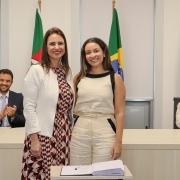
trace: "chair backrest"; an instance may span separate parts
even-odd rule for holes
[[[177,104],[180,103],[180,97],[174,97],[174,112],[173,125],[174,129],[179,129],[176,125],[176,114],[177,108]]]

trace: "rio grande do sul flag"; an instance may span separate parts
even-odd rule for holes
[[[113,14],[113,18],[111,26],[109,42],[109,48],[111,59],[112,64],[115,72],[119,72],[117,73],[120,74],[124,82],[124,66],[122,52],[122,47],[120,33],[119,23],[118,16],[116,9],[114,8]]]
[[[39,10],[37,7],[36,12],[35,22],[34,33],[33,44],[32,51],[31,62],[32,64],[36,64],[40,62],[41,60],[42,52],[43,36],[43,31],[42,22]]]

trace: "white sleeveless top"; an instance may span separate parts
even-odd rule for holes
[[[84,115],[93,113],[97,114],[108,115],[113,115],[114,113],[113,97],[113,93],[111,81],[110,76],[110,72],[106,72],[106,73],[96,75],[94,74],[87,74],[86,77],[82,78],[77,87],[77,101],[74,110],[74,114],[79,115],[85,114]]]

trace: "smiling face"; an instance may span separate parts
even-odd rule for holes
[[[53,61],[59,61],[65,53],[65,44],[64,40],[62,36],[54,33],[55,34],[52,34],[48,37],[47,42],[47,50],[49,57],[50,60]]]
[[[102,67],[102,65],[104,54],[101,48],[97,43],[91,42],[89,43],[87,43],[85,47],[85,54],[87,62],[93,67]]]
[[[4,95],[5,94],[8,92],[11,86],[13,81],[12,82],[12,78],[10,74],[5,74],[1,73],[0,76],[0,93]]]

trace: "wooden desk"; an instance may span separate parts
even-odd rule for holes
[[[9,129],[11,128],[9,127],[0,127],[0,139],[2,135]]]
[[[133,175],[133,180],[176,180],[180,179],[180,169],[179,171],[180,163],[180,129],[125,129],[123,135],[123,150],[121,158],[123,162],[130,170]]]
[[[51,180],[63,180],[70,179],[68,180],[72,179],[70,180],[74,179],[72,180],[77,179],[85,179],[83,180],[90,179],[102,179],[100,180],[107,179],[133,179],[133,177],[131,173],[127,167],[127,166],[124,165],[124,176],[60,176],[60,171],[61,173],[62,166],[51,166]]]
[[[180,163],[180,129],[125,129],[123,135],[123,150],[121,158],[132,174],[134,180],[178,180],[180,176],[180,169],[179,171]],[[16,180],[20,179],[22,163],[22,153],[23,145],[25,134],[24,128],[9,128],[6,130],[0,127],[0,180]]]
[[[22,152],[24,139],[25,135],[25,131],[24,128],[8,128],[2,127],[4,128],[0,128],[0,180],[18,180],[20,179],[22,163]]]

